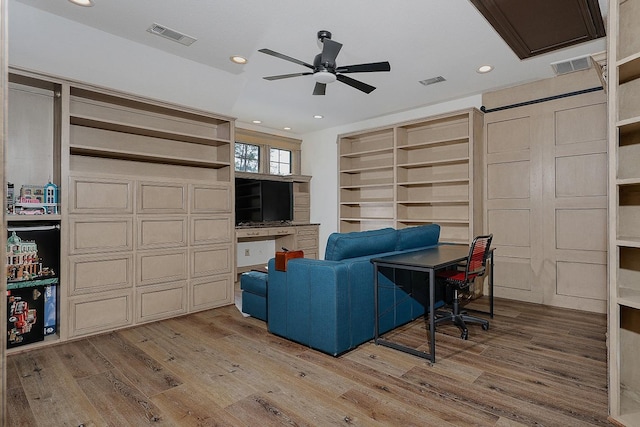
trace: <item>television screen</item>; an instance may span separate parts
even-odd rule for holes
[[[237,178],[235,181],[236,187],[235,192],[236,224],[267,222],[276,222],[291,221],[293,218],[293,183],[291,182]]]

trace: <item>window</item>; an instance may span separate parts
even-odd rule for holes
[[[257,145],[235,142],[235,170],[243,172],[259,172],[260,156],[260,147]]]
[[[287,175],[291,174],[291,151],[274,148],[270,148],[270,174],[283,175]]]

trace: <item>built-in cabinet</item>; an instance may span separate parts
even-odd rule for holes
[[[376,129],[339,136],[339,226],[341,232],[361,231],[385,227],[401,228],[425,224],[436,223],[441,225],[441,240],[468,243],[482,227],[482,186],[477,183],[482,183],[482,113],[475,109],[469,109]]]
[[[233,302],[234,266],[233,161],[234,121],[230,118],[61,80],[16,71],[11,74],[13,85],[28,86],[30,92],[49,92],[51,124],[47,162],[33,167],[47,172],[60,189],[60,213],[30,219],[59,219],[61,227],[59,313],[58,340],[79,337],[228,304]],[[10,158],[19,163],[19,154],[11,139],[7,143]],[[15,112],[25,120],[37,120],[26,110]],[[10,102],[9,109],[17,107]]]
[[[614,421],[622,425],[640,425],[640,364],[638,354],[640,346],[640,169],[639,165],[640,159],[640,29],[637,24],[640,20],[640,0],[614,0],[609,2],[608,60],[609,120],[609,226],[609,381],[610,413]]]

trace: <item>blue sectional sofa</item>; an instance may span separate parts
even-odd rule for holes
[[[286,272],[275,271],[275,258],[269,261],[267,311],[269,332],[336,356],[374,338],[374,299],[372,258],[432,247],[439,244],[440,226],[435,224],[398,229],[388,228],[369,231],[331,234],[328,240],[324,260],[304,259],[289,259]],[[421,287],[409,297],[407,291],[412,280],[428,280],[425,273],[413,272],[385,268],[379,270],[379,318],[380,334],[424,315],[428,302],[427,286]],[[444,298],[439,293],[435,299],[439,301]]]

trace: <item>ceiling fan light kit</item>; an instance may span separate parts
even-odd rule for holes
[[[312,70],[311,72],[305,72],[263,77],[267,80],[277,80],[300,76],[313,75],[314,79],[316,83],[313,91],[313,95],[325,95],[327,84],[332,83],[337,80],[363,92],[370,93],[377,88],[343,74],[352,73],[377,72],[386,72],[390,71],[390,66],[389,62],[382,62],[361,64],[337,67],[336,58],[342,47],[342,44],[331,40],[331,32],[322,30],[317,33],[318,42],[322,45],[322,53],[316,55],[312,65],[303,61],[288,56],[269,49],[261,49],[258,51],[308,68]]]

